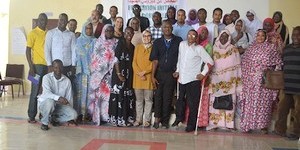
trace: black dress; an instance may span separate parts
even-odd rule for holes
[[[119,66],[120,72],[125,78],[126,79],[124,82],[120,81],[117,75],[115,68],[114,69],[112,74],[111,91],[109,103],[109,109],[110,123],[114,126],[127,126],[132,125],[133,121],[134,121],[135,105],[135,96],[134,91],[132,87],[133,77],[133,71],[132,64],[134,53],[134,46],[132,43],[128,48],[125,41],[125,39],[120,39],[117,47],[115,51],[115,55],[118,59]]]

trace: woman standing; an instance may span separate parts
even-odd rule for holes
[[[129,25],[129,26],[133,28],[134,29],[134,33],[133,37],[131,41],[134,46],[138,46],[136,45],[141,44],[143,43],[142,38],[143,36],[141,32],[140,24],[140,20],[138,18],[134,17],[130,20]]]
[[[115,51],[118,62],[115,66],[112,75],[111,93],[109,103],[109,113],[110,123],[114,126],[131,126],[134,121],[134,106],[135,96],[134,91],[132,87],[133,79],[133,73],[132,64],[134,52],[134,46],[131,42],[134,32],[133,28],[127,27],[125,30],[124,39],[121,39],[118,43],[118,45]]]
[[[108,108],[110,93],[110,85],[113,67],[117,60],[115,57],[115,49],[117,45],[118,40],[113,37],[114,29],[112,25],[108,24],[103,27],[101,36],[97,40],[95,44],[94,50],[91,56],[91,63],[90,67],[91,69],[91,73],[89,97],[90,101],[89,106],[89,110],[93,120],[99,126],[101,121],[107,122],[109,118],[108,112]]]
[[[77,93],[78,106],[74,106],[78,114],[78,121],[81,121],[88,120],[89,117],[87,108],[88,104],[88,91],[90,76],[90,63],[91,59],[90,54],[92,53],[94,46],[95,41],[95,37],[91,36],[93,35],[93,27],[92,23],[88,22],[83,25],[82,31],[80,36],[77,40],[76,45],[76,59],[77,57],[76,65]]]
[[[246,51],[243,56],[242,63],[242,76],[243,88],[241,96],[242,108],[241,125],[241,129],[245,132],[256,129],[261,129],[262,133],[267,133],[267,128],[271,122],[272,112],[272,105],[275,100],[277,96],[278,90],[273,90],[262,87],[263,71],[267,69],[274,69],[274,66],[281,66],[282,61],[280,57],[280,53],[276,49],[274,44],[270,44],[267,40],[267,35],[266,31],[262,30],[258,30],[257,34],[256,39],[253,44]]]
[[[151,125],[151,114],[153,102],[153,87],[151,75],[152,69],[152,63],[149,59],[152,48],[151,37],[151,32],[147,30],[143,30],[143,44],[140,44],[135,47],[135,51],[133,61],[133,87],[135,91],[136,99],[136,121],[134,122],[134,126],[138,126],[142,124],[143,122],[144,127],[150,127]],[[143,118],[144,115],[144,120]]]
[[[123,37],[123,18],[121,17],[116,17],[114,28],[114,37],[118,39],[124,38]]]
[[[268,36],[267,40],[268,42],[275,45],[275,49],[281,53],[283,53],[284,44],[279,33],[276,32],[275,27],[275,23],[273,19],[271,18],[266,18],[263,23],[263,28],[267,33],[267,38]]]
[[[240,93],[242,89],[241,82],[241,62],[240,55],[237,48],[231,44],[231,38],[230,34],[228,30],[223,30],[217,38],[213,48],[213,59],[215,64],[212,69],[211,76],[210,92],[209,119],[209,125],[207,128],[207,130],[220,127],[221,128],[234,129],[234,120],[235,104],[237,100],[237,97]],[[229,110],[219,109],[214,108],[214,103],[217,99],[223,97],[232,98],[233,109]]]

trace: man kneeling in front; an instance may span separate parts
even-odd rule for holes
[[[43,77],[42,84],[42,93],[39,97],[38,99],[39,105],[39,110],[42,116],[41,121],[42,124],[41,129],[43,130],[47,130],[49,129],[48,124],[50,119],[52,124],[54,126],[60,125],[58,124],[76,120],[77,116],[77,112],[72,107],[73,103],[72,88],[70,80],[64,75],[62,74],[63,64],[61,60],[57,59],[52,62],[53,72],[47,74]]]

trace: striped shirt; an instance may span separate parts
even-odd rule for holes
[[[287,46],[286,47],[284,50],[283,59],[284,65],[283,69],[284,73],[285,91],[288,94],[295,94],[300,95],[300,47],[295,48],[295,47],[291,44]]]

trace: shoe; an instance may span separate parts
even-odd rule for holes
[[[187,132],[191,132],[195,130],[195,129],[190,127],[186,127],[185,130]]]
[[[172,127],[178,126],[178,124],[182,121],[175,120],[175,121],[172,125]]]
[[[278,131],[275,130],[271,132],[274,134],[282,137],[286,137],[286,134],[284,133],[282,133]]]
[[[56,127],[61,125],[60,124],[60,123],[56,121],[52,120],[51,122],[52,126]]]
[[[149,128],[151,125],[152,124],[148,121],[146,121],[143,126],[145,127],[143,128]]]
[[[68,125],[71,124],[75,124],[73,125],[78,126],[78,124],[75,120],[71,120],[69,122],[68,120]]]
[[[42,124],[41,127],[41,129],[45,131],[49,130],[49,129],[48,125],[46,125]]]
[[[162,124],[162,128],[164,129],[168,129],[169,127],[169,125],[167,124]]]
[[[141,125],[142,124],[138,121],[135,121],[133,124],[134,127],[137,127]]]
[[[299,136],[295,134],[287,134],[287,140],[294,140],[292,141],[297,140],[299,139]]]
[[[157,129],[159,128],[159,123],[155,122],[153,126],[156,130]]]
[[[28,121],[28,123],[33,123],[31,124],[38,122],[34,119],[36,118],[30,118],[26,121]]]

